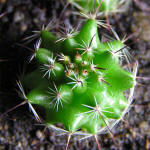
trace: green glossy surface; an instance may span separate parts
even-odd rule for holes
[[[95,9],[96,8],[97,8],[99,4],[101,1],[102,0],[70,0],[72,1],[70,3],[72,4],[83,12],[86,13],[90,13],[90,12],[94,13]],[[117,9],[118,9],[119,1],[120,0],[103,0],[100,9],[99,7],[99,11],[101,11],[107,13],[108,13]],[[69,1],[71,1],[69,0],[67,0]]]
[[[39,48],[36,52],[36,58],[39,63],[44,64],[49,64],[52,60],[52,53],[48,50],[43,48]]]
[[[111,126],[111,119],[117,120],[122,116],[123,110],[127,107],[128,103],[127,99],[124,96],[124,92],[129,89],[133,87],[134,81],[132,74],[128,71],[123,69],[120,65],[120,58],[123,53],[120,49],[124,47],[124,45],[121,41],[117,40],[111,41],[104,43],[101,42],[98,36],[98,26],[97,21],[90,19],[85,22],[85,23],[78,34],[73,37],[69,38],[69,37],[62,41],[57,42],[59,43],[52,42],[54,37],[50,32],[46,31],[46,35],[41,35],[41,39],[42,39],[45,46],[41,45],[41,47],[37,52],[36,58],[39,63],[39,69],[41,65],[44,69],[45,77],[43,77],[43,73],[38,73],[36,78],[36,72],[31,73],[28,78],[28,81],[34,78],[37,82],[30,81],[34,85],[32,89],[27,96],[30,102],[30,103],[40,105],[44,107],[46,114],[46,118],[45,123],[48,124],[62,123],[67,131],[75,132],[76,130],[81,129],[85,130],[90,133],[94,134],[98,133],[100,129],[104,127]],[[63,53],[61,60],[58,58],[58,54],[61,55],[54,48],[60,44],[60,52]],[[68,61],[62,60],[65,55],[69,58]],[[77,60],[77,55],[81,57]],[[50,46],[52,43],[52,47]]]

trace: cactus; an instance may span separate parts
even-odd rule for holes
[[[77,8],[82,12],[86,14],[93,13],[95,9],[99,4],[100,3],[101,3],[101,7],[99,9],[100,12],[97,14],[101,16],[106,16],[106,15],[125,11],[128,6],[129,6],[130,2],[130,0],[87,0],[89,1],[85,0],[68,0],[68,2]]]
[[[67,31],[65,35],[61,38],[57,38],[53,33],[45,29],[38,33],[40,37],[36,45],[36,49],[31,58],[35,57],[38,64],[38,67],[30,73],[23,77],[23,85],[29,89],[29,93],[25,94],[21,85],[22,84],[18,84],[21,90],[23,98],[28,103],[36,118],[40,121],[42,121],[35,111],[32,105],[39,105],[45,109],[46,116],[44,121],[46,126],[53,128],[58,123],[63,123],[65,130],[69,137],[68,142],[71,135],[77,133],[82,135],[82,132],[78,133],[79,129],[85,132],[85,135],[89,135],[94,136],[97,140],[97,134],[109,132],[113,137],[112,129],[125,115],[127,113],[132,101],[132,94],[135,83],[136,69],[133,74],[129,71],[122,68],[121,63],[124,58],[128,61],[127,52],[127,46],[119,39],[106,42],[101,42],[98,35],[98,27],[101,23],[93,18],[89,18],[85,23],[79,32],[72,31]],[[128,100],[125,95],[125,91],[131,90]]]
[[[23,76],[22,81],[23,85],[28,89],[28,93],[26,95],[20,82],[17,83],[20,89],[21,95],[24,100],[22,103],[6,112],[7,113],[20,106],[28,103],[36,119],[40,122],[42,122],[40,118],[32,105],[38,105],[44,108],[46,116],[44,122],[47,127],[62,131],[68,134],[68,140],[66,149],[68,149],[69,140],[73,134],[89,136],[94,136],[100,150],[100,146],[98,143],[97,134],[109,132],[113,136],[112,130],[117,123],[124,118],[129,109],[132,102],[132,97],[134,89],[137,69],[137,62],[135,65],[133,72],[126,70],[122,68],[122,60],[125,59],[129,62],[128,57],[128,49],[123,40],[120,40],[116,35],[117,39],[106,42],[102,42],[99,38],[98,31],[98,25],[106,26],[102,23],[94,18],[97,16],[97,11],[92,17],[87,20],[79,32],[73,30],[69,31],[67,30],[65,35],[63,37],[59,38],[45,28],[41,32],[37,32],[40,37],[36,45],[36,49],[31,57],[30,61],[35,57],[37,64],[37,68],[27,75]],[[106,1],[103,1],[100,9],[108,12],[106,5]],[[89,6],[93,6],[93,1],[88,1],[88,12],[92,10]],[[54,126],[58,123],[61,123],[64,127],[64,129],[60,129]],[[112,3],[113,5],[108,10],[112,10],[114,5],[119,1],[117,0]],[[129,97],[124,95],[128,89],[130,92]],[[82,2],[79,1],[80,6],[84,6]],[[96,1],[96,6],[99,5],[99,1]],[[116,34],[112,29],[112,33]],[[84,132],[79,132],[80,130]]]

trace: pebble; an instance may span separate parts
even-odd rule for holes
[[[144,121],[140,123],[139,128],[144,131],[147,135],[150,135],[150,126],[149,128],[148,122]]]
[[[43,133],[39,130],[37,130],[36,133],[37,138],[41,140],[42,141],[43,141],[45,137]]]
[[[2,4],[6,3],[6,0],[0,0],[0,4]]]
[[[23,20],[25,16],[24,15],[22,12],[17,11],[14,15],[14,21],[15,23],[19,22]]]

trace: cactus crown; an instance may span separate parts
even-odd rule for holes
[[[124,111],[129,105],[130,101],[128,101],[124,95],[124,92],[134,86],[134,77],[132,73],[122,68],[120,62],[126,55],[125,46],[121,40],[115,40],[109,41],[104,43],[100,41],[98,34],[98,22],[93,19],[88,19],[78,33],[71,32],[67,32],[66,36],[59,39],[50,32],[46,30],[42,30],[40,34],[40,46],[38,45],[34,55],[39,65],[37,69],[24,77],[24,85],[28,87],[31,91],[26,96],[26,98],[30,104],[36,104],[45,108],[46,116],[45,122],[47,126],[52,126],[56,123],[62,123],[68,132],[73,133],[81,129],[91,134],[95,135],[103,130],[111,132],[112,127],[115,125],[116,121],[123,117]]]

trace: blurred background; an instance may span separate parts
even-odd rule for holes
[[[67,2],[64,0],[0,0],[0,79],[0,114],[19,104],[22,100],[17,93],[18,88],[16,82],[21,75],[26,70],[30,70],[32,65],[34,65],[34,61],[29,64],[28,60],[31,53],[25,46],[34,49],[35,40],[29,43],[25,43],[24,39],[33,34],[32,30],[41,30],[43,25],[47,25],[51,20],[59,18],[61,13]],[[0,118],[0,150],[61,150],[65,149],[66,138],[57,136],[56,133],[46,129],[44,125],[38,125],[27,105],[24,105],[7,114]],[[103,150],[150,150],[150,80],[146,79],[138,79],[135,89],[133,106],[126,118],[126,122],[121,122],[114,131],[115,135],[114,140],[108,135],[99,135],[99,141]],[[150,0],[134,0],[125,13],[109,16],[110,23],[121,38],[125,35],[130,37],[126,43],[131,48],[130,52],[133,56],[135,60],[138,60],[139,64],[138,77],[150,77]],[[73,6],[69,5],[66,9],[59,21],[59,23],[64,23],[67,28],[69,26],[74,27],[80,26],[83,22],[80,17],[72,14],[72,12],[77,10]],[[96,150],[97,146],[93,137],[86,140],[79,142],[77,138],[73,137],[71,140],[69,148],[71,150]],[[109,32],[99,28],[100,37],[102,38],[100,34]],[[43,110],[40,110],[42,115]],[[113,142],[116,141],[118,145]]]

